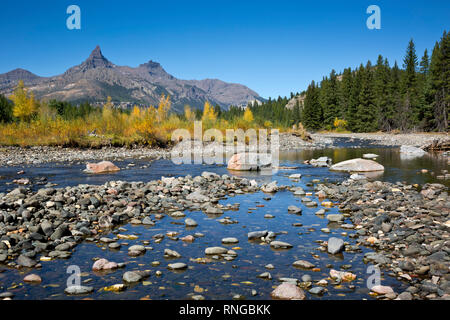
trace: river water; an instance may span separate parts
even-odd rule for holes
[[[287,191],[281,191],[269,197],[261,192],[233,196],[219,202],[225,205],[239,203],[239,210],[226,212],[220,217],[211,217],[198,210],[186,214],[197,221],[199,226],[192,230],[187,230],[181,220],[169,217],[159,220],[155,227],[124,225],[119,233],[138,235],[137,240],[117,240],[123,244],[120,250],[110,250],[107,246],[86,241],[76,246],[70,259],[42,262],[42,268],[33,270],[16,270],[0,264],[0,292],[7,291],[14,293],[16,299],[81,299],[64,294],[67,278],[67,266],[78,265],[82,272],[82,284],[95,287],[94,293],[80,298],[109,299],[189,299],[192,294],[199,294],[208,299],[231,299],[237,294],[249,299],[270,299],[270,293],[282,277],[299,279],[307,273],[315,281],[327,278],[331,267],[337,270],[347,269],[357,275],[357,280],[337,286],[328,284],[326,293],[322,297],[307,293],[308,299],[372,299],[365,283],[371,274],[367,272],[368,265],[363,263],[362,256],[371,249],[362,247],[362,252],[331,255],[318,251],[317,240],[326,240],[332,236],[340,237],[351,244],[356,243],[349,235],[355,232],[328,224],[326,219],[314,214],[321,207],[309,208],[303,205],[300,198]],[[422,184],[436,182],[449,186],[448,180],[439,180],[435,177],[448,168],[448,159],[437,155],[428,155],[417,158],[406,158],[400,155],[398,148],[369,145],[363,142],[348,141],[343,139],[338,148],[284,152],[280,155],[280,165],[298,168],[291,170],[280,170],[272,176],[249,172],[239,176],[255,179],[260,183],[275,180],[281,185],[302,186],[306,192],[313,192],[314,186],[311,180],[338,181],[348,178],[349,174],[332,172],[325,168],[316,168],[303,164],[304,160],[325,156],[332,158],[334,163],[345,160],[360,157],[365,153],[379,154],[377,161],[385,166],[385,171],[376,180]],[[13,178],[26,177],[35,182],[44,177],[48,183],[53,183],[60,187],[82,184],[103,184],[109,180],[150,181],[166,176],[200,175],[204,170],[221,174],[232,174],[225,166],[207,165],[176,165],[168,160],[149,161],[145,159],[128,159],[116,163],[122,170],[114,174],[96,175],[83,174],[85,163],[57,164],[50,163],[31,167],[16,167],[0,168],[0,193],[14,189]],[[219,260],[204,264],[192,262],[190,258],[204,258],[204,248],[212,246],[222,246],[221,239],[225,237],[236,237],[240,242],[228,248],[236,247],[237,257],[234,261]],[[145,281],[129,287],[122,293],[105,292],[101,288],[122,282],[122,275],[125,271],[151,269],[152,275]],[[277,240],[291,243],[293,248],[286,250],[274,250],[270,246],[248,241],[246,233],[257,230],[268,230],[282,233],[277,236]],[[126,267],[107,274],[97,274],[90,271],[95,257],[105,258],[111,261],[128,263]],[[155,243],[151,236],[169,231],[179,232],[179,238],[198,231],[206,235],[192,243],[171,240],[167,237],[160,243]],[[147,240],[154,249],[139,257],[128,257],[127,245],[140,244]],[[382,284],[391,286],[398,293],[408,288],[408,283],[398,280],[382,270]],[[314,263],[321,271],[301,270],[293,267],[292,262],[302,259]],[[23,283],[23,277],[30,272],[42,276],[42,283],[36,285]],[[167,263],[184,262],[190,267],[181,272],[168,271]],[[183,257],[174,261],[163,257],[165,247],[179,252]],[[290,204],[303,208],[303,215],[289,214],[286,209]],[[238,224],[224,225],[217,221],[227,215]],[[269,270],[274,279],[268,280],[259,279],[256,275]],[[288,175],[301,172],[302,178],[297,182],[289,180]],[[323,233],[320,229],[329,226],[331,233]],[[270,262],[276,269],[268,270],[264,267]],[[337,208],[332,208],[326,213],[338,213]],[[276,217],[271,219],[263,218],[268,213]],[[151,266],[153,261],[159,261],[160,265],[156,267]],[[18,176],[17,171],[26,170],[24,175]],[[154,274],[157,270],[162,271],[161,277]],[[428,169],[428,173],[420,173],[421,169]],[[301,222],[300,228],[292,224]],[[36,189],[41,185],[32,185]]]

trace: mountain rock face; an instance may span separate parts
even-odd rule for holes
[[[306,96],[306,94],[303,94],[295,96],[289,100],[285,107],[288,109],[293,110],[295,107],[297,103],[301,109],[304,107],[304,103]]]
[[[10,95],[20,79],[35,93],[36,97],[47,101],[53,99],[78,103],[86,101],[93,103],[100,103],[106,101],[107,96],[111,96],[114,103],[123,106],[129,106],[133,104],[148,105],[157,105],[162,94],[171,95],[172,108],[177,111],[182,111],[186,104],[201,109],[205,101],[227,108],[231,105],[246,105],[250,101],[264,101],[259,95],[244,85],[224,82],[217,79],[193,80],[180,80],[167,73],[159,63],[152,61],[142,64],[135,68],[115,65],[104,57],[98,45],[84,62],[67,70],[63,74],[51,77],[40,77],[26,70],[18,69],[0,75],[0,94]]]

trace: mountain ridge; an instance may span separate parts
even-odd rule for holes
[[[160,63],[151,60],[136,67],[119,66],[111,62],[103,55],[100,46],[96,46],[87,59],[81,63],[69,68],[62,74],[49,77],[41,77],[27,70],[19,68],[0,75],[0,94],[10,95],[19,80],[23,80],[26,86],[34,92],[36,97],[47,101],[53,99],[78,103],[86,101],[93,103],[101,103],[106,100],[107,96],[111,96],[114,103],[124,107],[129,107],[134,104],[145,105],[158,105],[161,94],[170,95],[173,109],[181,112],[187,103],[195,108],[201,108],[206,100],[227,109],[230,105],[245,105],[252,100],[265,101],[256,92],[241,84],[235,83],[229,83],[218,79],[188,80],[179,79],[166,72]]]

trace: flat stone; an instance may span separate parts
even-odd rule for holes
[[[308,291],[312,294],[318,295],[322,295],[326,290],[325,288],[321,287],[314,287],[312,288]]]
[[[257,276],[258,278],[267,279],[269,280],[273,278],[272,277],[270,273],[268,272],[264,272],[262,273]]]
[[[397,296],[397,299],[400,300],[412,300],[413,298],[412,294],[409,292],[406,291],[402,293]]]
[[[180,270],[188,268],[186,267],[188,266],[184,263],[179,262],[177,263],[169,264],[168,267],[169,269],[174,270]]]
[[[333,222],[340,222],[344,220],[344,216],[341,214],[328,214],[326,217],[328,221]]]
[[[93,264],[92,270],[95,271],[110,270],[118,268],[118,267],[117,263],[108,261],[108,260],[103,258],[98,260]]]
[[[165,257],[176,258],[180,258],[181,256],[182,255],[177,252],[177,251],[169,249],[166,248],[164,251],[164,255]]]
[[[384,171],[384,166],[372,160],[357,158],[358,159],[353,159],[340,162],[331,166],[330,169],[332,171],[356,172],[365,172],[380,171]]]
[[[205,249],[205,254],[208,255],[217,255],[224,254],[228,252],[228,249],[221,247],[209,247]]]
[[[257,231],[249,232],[248,234],[248,238],[249,240],[256,239],[260,239],[261,237],[265,237],[268,233],[268,231],[266,230],[262,231]]]
[[[394,293],[393,289],[391,287],[387,286],[380,285],[376,285],[370,288],[371,291],[381,295],[391,294]]]
[[[271,297],[275,299],[292,300],[302,300],[306,299],[306,296],[303,290],[291,283],[285,282],[275,288],[271,293]]]
[[[16,263],[19,265],[23,267],[27,267],[30,268],[34,267],[37,263],[36,261],[24,255],[21,255],[17,258]]]
[[[228,238],[223,238],[222,241],[222,243],[227,244],[235,244],[239,242],[240,241],[236,238],[232,237],[226,237]]]
[[[116,172],[121,170],[111,162],[109,161],[101,161],[103,162],[95,163],[88,163],[86,166],[85,172],[90,173],[96,174],[103,173]]]
[[[290,248],[292,248],[292,245],[286,242],[278,241],[274,241],[270,242],[270,244],[271,247],[276,249],[281,248],[285,249]]]
[[[293,265],[295,267],[306,269],[310,269],[315,267],[315,265],[310,262],[309,262],[305,260],[298,260],[294,262]]]
[[[150,217],[146,217],[142,220],[142,224],[144,225],[153,226],[155,225],[155,222],[152,221]]]
[[[141,273],[134,271],[128,271],[123,274],[123,280],[126,282],[131,283],[138,282],[143,279],[143,275]]]
[[[79,295],[92,293],[94,290],[94,288],[89,286],[69,286],[71,287],[67,287],[64,291],[66,294],[73,295]]]
[[[141,245],[132,245],[134,246],[130,246],[128,249],[129,252],[136,252],[140,254],[145,253],[146,251],[146,250],[145,246]]]
[[[108,247],[111,249],[118,249],[122,246],[120,245],[122,244],[115,242],[108,244]]]
[[[195,220],[191,218],[187,218],[186,220],[185,218],[185,225],[188,227],[196,227],[198,224]]]
[[[296,206],[292,205],[288,207],[288,212],[290,212],[296,214],[301,213],[302,211],[302,209]]]
[[[344,250],[344,242],[343,240],[339,238],[331,237],[328,241],[328,245],[327,249],[330,254],[335,254],[339,253]]]
[[[29,274],[23,278],[24,282],[38,283],[42,282],[42,280],[40,276],[35,274]]]
[[[371,153],[366,153],[365,155],[364,153],[362,157],[365,159],[374,159],[379,157],[379,155]]]

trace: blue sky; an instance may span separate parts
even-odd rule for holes
[[[160,62],[167,72],[181,79],[217,78],[225,81],[245,84],[264,97],[277,97],[304,90],[312,79],[319,80],[333,68],[339,72],[348,66],[355,67],[369,59],[375,62],[379,53],[388,58],[392,64],[396,59],[400,66],[409,39],[414,38],[419,59],[425,48],[431,49],[445,29],[450,30],[450,0],[408,1],[363,1],[286,1],[282,0],[270,1],[236,1],[232,0],[222,1],[174,1],[133,1],[114,1],[54,0],[50,1],[2,1],[0,8],[1,47],[0,52],[0,74],[20,67],[42,76],[56,75],[85,60],[97,44],[101,46],[103,54],[114,64],[136,66],[150,60]],[[74,3],[81,8],[81,30],[67,30],[66,25],[66,8]],[[369,30],[366,26],[366,8],[374,3],[381,8],[381,30]]]

